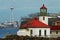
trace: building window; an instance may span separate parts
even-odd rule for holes
[[[56,34],[58,34],[58,31],[56,31]]]
[[[50,34],[52,34],[52,31],[50,31]]]
[[[43,20],[45,20],[45,17],[43,15]]]
[[[41,30],[39,30],[39,36],[41,36]]]
[[[46,37],[46,29],[44,32],[44,33]]]
[[[31,37],[33,33],[32,29],[30,33],[31,33]]]

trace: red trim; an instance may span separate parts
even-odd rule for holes
[[[53,30],[60,30],[60,26],[51,26],[50,29]]]

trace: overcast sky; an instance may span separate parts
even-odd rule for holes
[[[28,16],[28,14],[33,13],[39,12],[40,11],[39,8],[43,5],[41,4],[46,4],[44,5],[48,8],[48,12],[51,13],[60,13],[60,0],[0,0],[0,22],[10,21],[10,16],[11,10],[10,12],[10,7],[14,7],[14,16],[13,14],[15,22],[16,20],[20,20],[21,17]]]

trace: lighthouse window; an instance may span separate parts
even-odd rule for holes
[[[41,30],[39,30],[39,36],[41,36]]]
[[[45,20],[45,17],[43,17],[43,20]]]

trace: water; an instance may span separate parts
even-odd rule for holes
[[[11,35],[12,34],[16,34],[18,30],[19,29],[12,29],[14,28],[9,29],[5,28],[1,29],[0,27],[0,38],[5,38],[6,34]]]

